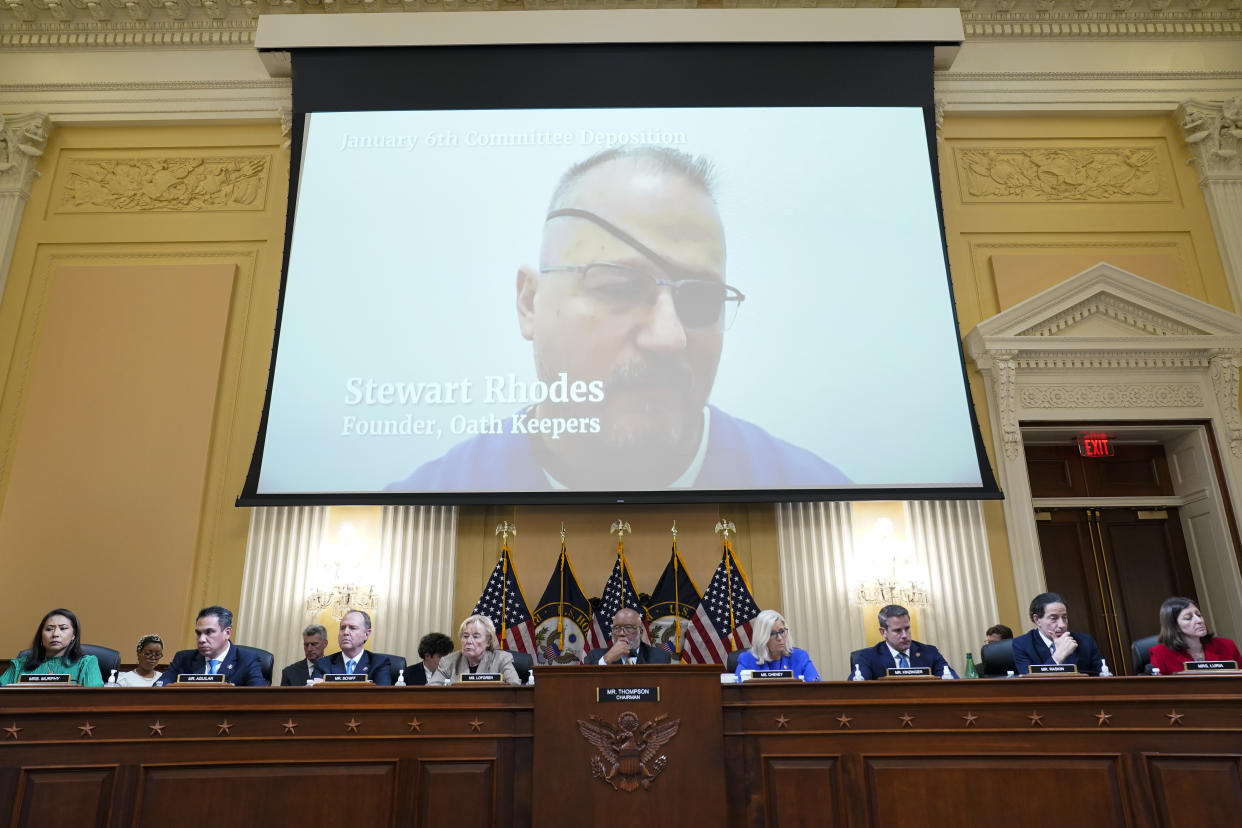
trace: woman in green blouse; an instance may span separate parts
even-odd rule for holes
[[[16,683],[20,674],[69,674],[71,681],[83,686],[102,687],[103,683],[98,662],[95,656],[83,653],[78,618],[67,609],[54,609],[45,615],[35,633],[30,651],[13,659],[8,668],[0,678],[0,685]]]

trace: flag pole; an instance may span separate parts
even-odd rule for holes
[[[516,536],[516,528],[514,524],[508,521],[501,521],[496,528],[496,533],[502,536],[501,556],[502,565],[501,619],[499,639],[503,648],[505,639],[507,616],[506,604],[507,592],[507,581],[509,557],[508,539],[510,535]]]
[[[614,521],[610,529],[610,533],[615,533],[618,538],[618,545],[617,549],[623,583],[628,570],[624,557],[623,544],[623,537],[627,532],[633,533],[629,523],[623,520],[619,519]],[[621,607],[625,608],[625,588],[621,589]]]
[[[681,632],[680,621],[679,578],[678,571],[679,559],[676,544],[678,532],[675,519],[671,529],[672,537],[673,559],[673,577],[675,604],[675,636],[674,640],[676,652],[679,660],[681,656]]]
[[[564,599],[564,567],[566,551],[566,543],[565,545],[566,532],[562,521],[560,532],[561,541],[560,558],[558,564],[560,576],[559,581],[558,621],[557,628],[560,651],[564,653],[564,634],[563,625]]]
[[[731,581],[732,559],[732,552],[728,537],[730,532],[736,533],[736,528],[734,524],[726,519],[720,519],[715,528],[715,532],[722,534],[723,540],[724,552],[722,556],[726,570],[728,593],[730,639],[732,637],[732,632],[736,628],[733,603],[733,593]]]

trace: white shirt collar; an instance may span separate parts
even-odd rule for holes
[[[215,658],[218,662],[216,672],[223,673],[231,648],[231,644],[226,643],[225,649]],[[209,673],[211,657],[205,657],[205,662],[204,671]]]
[[[902,651],[896,650],[890,645],[888,645],[886,640],[886,645],[890,651],[890,652],[895,662]],[[907,652],[907,658],[908,656],[908,649]]]

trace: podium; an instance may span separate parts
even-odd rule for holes
[[[727,822],[724,773],[720,677],[719,665],[620,665],[545,668],[537,670],[534,739],[532,822],[535,826],[576,825],[621,825],[670,824],[723,825]]]

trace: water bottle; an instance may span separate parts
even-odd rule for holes
[[[394,681],[394,686],[399,686],[403,687],[407,685],[404,678],[404,669],[399,669],[398,675],[395,682]]]
[[[1102,658],[1101,661],[1101,668],[1099,674],[1100,677],[1112,677],[1113,675],[1109,669],[1106,660]]]
[[[970,679],[980,677],[973,659],[973,654],[968,652],[966,655],[966,660],[964,677]]]
[[[110,687],[115,687],[119,686],[117,680],[117,669],[112,669],[109,676],[105,686]]]

